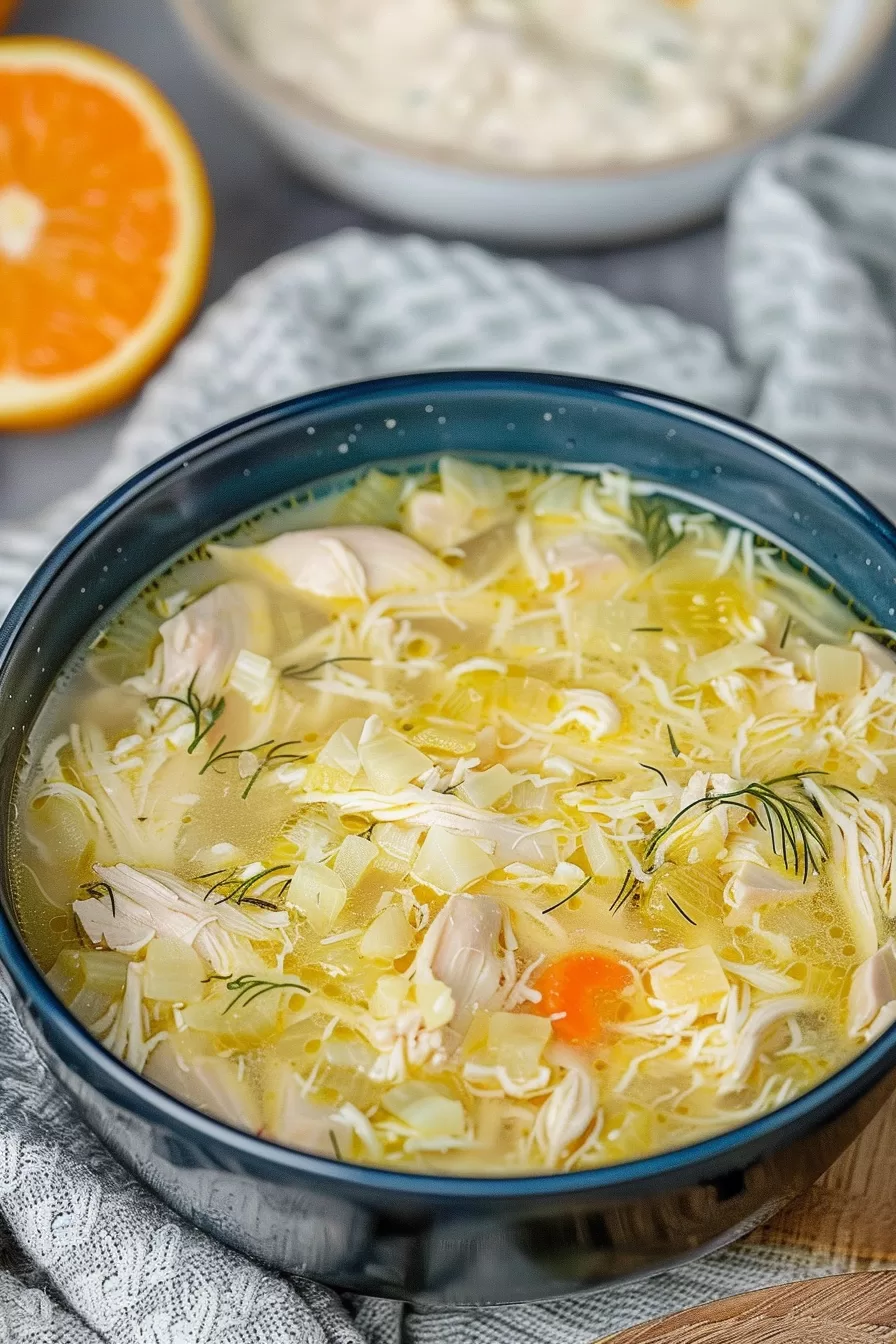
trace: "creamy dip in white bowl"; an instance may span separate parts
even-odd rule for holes
[[[887,40],[896,12],[896,0],[467,0],[463,17],[457,0],[169,0],[208,66],[293,165],[320,184],[366,208],[435,233],[471,236],[507,244],[564,247],[654,236],[713,217],[751,158],[769,143],[829,121],[859,89]]]
[[[237,30],[258,66],[360,126],[456,153],[471,162],[527,168],[576,168],[656,161],[717,145],[750,127],[767,123],[787,112],[797,96],[832,0],[374,0],[231,0]]]

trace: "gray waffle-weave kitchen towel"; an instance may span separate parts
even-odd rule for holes
[[[546,368],[640,382],[745,415],[839,471],[892,513],[896,513],[896,153],[829,138],[809,138],[772,152],[757,164],[736,193],[729,221],[728,283],[736,358],[717,335],[657,309],[631,307],[598,290],[562,280],[535,265],[497,259],[473,248],[348,232],[274,259],[245,279],[206,315],[145,392],[109,463],[95,481],[30,524],[0,526],[0,604],[7,605],[38,560],[89,505],[136,468],[206,427],[252,407],[325,384],[394,371],[466,365]],[[342,1301],[325,1290],[263,1270],[190,1228],[132,1179],[87,1131],[33,1052],[4,995],[0,994],[0,1344],[207,1344],[585,1344],[634,1323],[735,1292],[856,1267],[842,1258],[741,1245],[650,1280],[551,1304],[444,1313],[416,1312],[389,1302]]]

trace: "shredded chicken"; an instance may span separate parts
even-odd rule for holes
[[[111,1027],[103,1039],[106,1046],[135,1070],[142,1071],[154,1049],[164,1042],[166,1033],[162,1032],[148,1038],[145,1029],[145,1010],[143,1002],[143,968],[140,963],[134,962],[128,966],[125,991]]]
[[[876,892],[873,871],[869,867],[860,829],[861,814],[844,795],[837,795],[836,803],[830,791],[819,787],[810,779],[805,781],[804,787],[815,800],[830,823],[832,863],[827,866],[832,878],[842,895],[844,905],[850,915],[854,939],[859,955],[864,958],[870,957],[879,947],[878,924],[879,906],[883,893]],[[888,884],[892,876],[892,852],[887,875]]]
[[[155,871],[142,871],[120,863],[113,867],[95,866],[98,879],[111,886],[115,901],[94,897],[74,903],[73,910],[85,932],[94,944],[122,951],[137,951],[155,936],[177,938],[193,946],[218,974],[230,973],[238,964],[239,940],[270,941],[289,920],[287,913],[259,911],[250,915],[228,903],[210,904],[196,891],[172,875]]]
[[[773,1029],[781,1023],[800,1014],[813,1011],[817,1006],[809,997],[802,995],[788,995],[766,1001],[754,1007],[736,1039],[729,1068],[722,1084],[722,1091],[733,1091],[746,1082]]]
[[[595,1118],[597,1106],[597,1087],[592,1073],[587,1067],[569,1068],[539,1110],[534,1129],[534,1137],[551,1166],[556,1165],[561,1157],[586,1131]]]

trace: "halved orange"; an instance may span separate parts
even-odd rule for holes
[[[184,125],[160,92],[139,72],[98,49],[60,38],[0,38],[0,428],[33,428],[71,422],[127,397],[165,354],[194,311],[205,283],[212,235],[211,199],[202,161]]]

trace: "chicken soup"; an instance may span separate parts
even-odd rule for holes
[[[195,548],[132,600],[67,667],[38,717],[18,784],[17,899],[23,932],[56,994],[107,1048],[148,1079],[201,1111],[274,1142],[355,1162],[475,1175],[592,1168],[689,1144],[772,1110],[822,1080],[896,1019],[891,758],[896,750],[896,664],[886,632],[874,631],[770,542],[609,468],[590,476],[490,467],[445,457],[434,472],[368,474],[323,498],[282,505]]]

